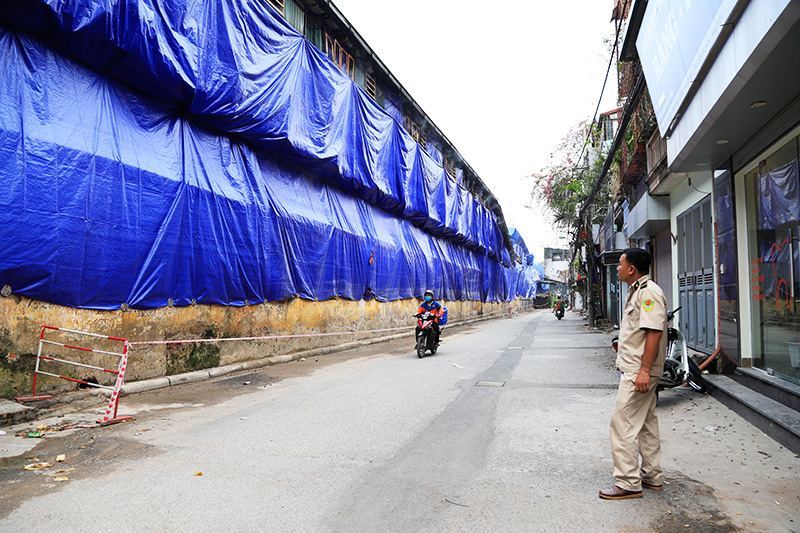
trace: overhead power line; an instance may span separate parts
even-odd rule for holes
[[[587,131],[587,135],[582,147],[582,151],[576,161],[575,167],[573,169],[573,175],[577,169],[585,152],[591,137],[592,128],[597,120],[597,117],[609,76],[611,68],[614,62],[619,41],[619,37],[622,26],[622,18],[616,27],[615,32],[614,44],[612,48],[605,76],[591,124]],[[621,13],[625,14],[629,0],[625,0]]]
[[[608,153],[602,169],[587,199],[581,208],[579,215],[579,220],[582,220],[588,208],[595,196],[599,191],[603,180],[608,172],[613,161],[614,155],[621,145],[628,125],[644,91],[645,85],[645,78],[643,72],[640,70],[633,87],[623,107],[622,116],[611,148]]]

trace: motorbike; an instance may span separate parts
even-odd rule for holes
[[[664,371],[660,379],[657,391],[681,386],[687,384],[696,391],[703,393],[707,392],[709,386],[702,377],[701,371],[694,361],[689,357],[685,337],[680,330],[670,325],[668,329],[668,340]],[[672,322],[675,315],[683,306],[680,306],[674,310],[667,313],[668,325]]]
[[[438,346],[438,340],[437,335],[433,328],[434,322],[436,315],[429,312],[425,312],[414,315],[414,318],[417,318],[416,339],[416,350],[418,358],[424,357],[426,351],[430,351],[432,355],[436,353]],[[440,331],[442,329],[440,325]]]
[[[562,306],[561,308],[555,309],[555,314],[558,320],[561,320],[564,316],[564,309]]]
[[[689,357],[685,337],[680,330],[670,325],[668,329],[667,348],[664,370],[656,390],[656,394],[665,389],[680,387],[686,384],[696,391],[703,393],[707,392],[709,386],[702,377],[701,371],[694,361]],[[683,307],[681,306],[667,313],[668,325],[673,321],[675,314]],[[618,352],[618,336],[612,339],[612,347]]]

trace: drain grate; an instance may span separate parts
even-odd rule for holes
[[[505,383],[504,381],[479,381],[476,385],[476,387],[502,387],[506,384]]]

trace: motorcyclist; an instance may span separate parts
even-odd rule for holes
[[[433,291],[429,289],[424,292],[423,297],[424,299],[417,311],[417,315],[425,312],[429,312],[435,315],[432,328],[436,336],[436,343],[439,344],[439,332],[440,334],[439,319],[443,314],[442,306],[434,300],[434,296]],[[417,326],[417,330],[419,330],[419,326]]]
[[[563,313],[565,305],[563,300],[561,294],[559,294],[556,301],[553,312],[557,315],[561,312],[563,316]]]

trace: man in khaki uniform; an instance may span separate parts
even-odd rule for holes
[[[623,252],[618,269],[618,278],[630,285],[619,333],[617,365],[621,373],[617,399],[612,415],[610,430],[615,482],[611,488],[599,491],[600,498],[615,500],[642,497],[642,487],[654,490],[662,490],[663,474],[660,464],[660,442],[658,422],[655,414],[656,390],[664,366],[667,343],[667,312],[664,292],[647,276],[651,263],[650,253],[642,249],[630,248]]]

